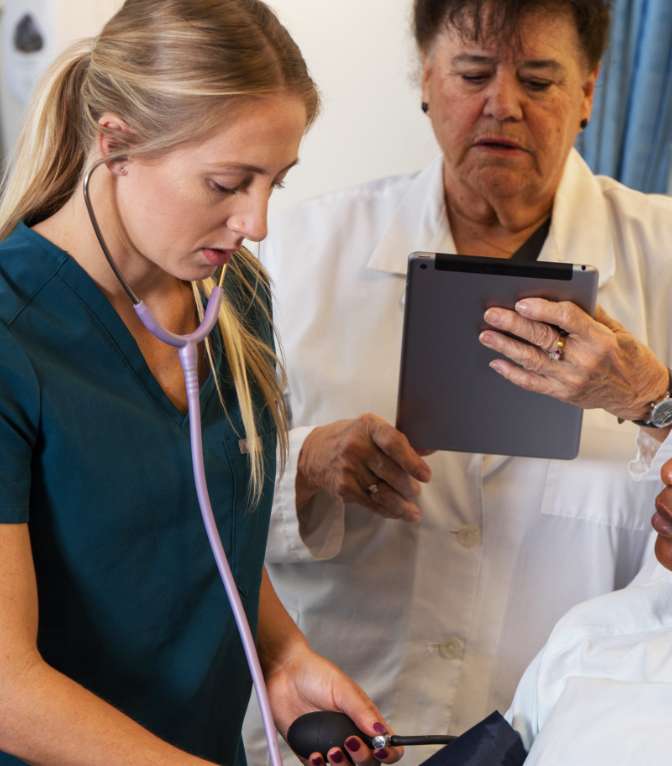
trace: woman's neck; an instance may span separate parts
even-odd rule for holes
[[[124,276],[124,280],[152,311],[161,324],[176,332],[189,332],[194,329],[196,322],[195,311],[191,286],[172,276],[133,250],[126,241],[114,200],[113,180],[101,173],[98,179],[92,178],[91,197],[96,217],[116,266]],[[104,256],[90,220],[81,185],[57,213],[33,227],[35,231],[68,253],[90,276],[133,332],[139,329],[137,317],[126,293]]]
[[[533,219],[521,227],[513,230],[501,225],[498,221],[481,221],[459,214],[447,206],[447,212],[452,234],[458,254],[507,259],[511,257],[533,234],[549,218],[550,210]]]
[[[446,212],[458,254],[500,258],[510,258],[551,215],[553,201],[552,197],[531,203],[514,196],[503,199],[487,199],[477,194],[471,194],[463,187],[458,191],[453,192],[446,186],[445,198]]]
[[[157,265],[136,251],[125,234],[117,206],[114,190],[114,177],[102,167],[90,179],[90,196],[95,215],[110,253],[128,285],[141,296],[150,298],[154,294],[161,295],[165,290],[172,292],[177,279],[164,271]],[[74,193],[59,211],[34,227],[36,231],[70,254],[91,277],[112,301],[126,294],[104,256],[94,231],[84,199],[81,182]]]

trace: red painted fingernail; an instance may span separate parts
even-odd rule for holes
[[[389,755],[389,753],[387,749],[382,749],[374,752],[373,754],[377,759],[382,760],[386,759]]]
[[[344,757],[343,753],[339,750],[335,750],[330,756],[331,760],[336,763],[340,764],[344,761]]]
[[[386,728],[382,723],[377,722],[373,724],[373,726],[374,731],[378,734],[384,734],[388,733]]]
[[[345,741],[345,745],[348,750],[352,752],[357,752],[360,748],[360,744],[359,740],[355,737],[351,737]]]
[[[320,756],[316,756],[311,759],[311,764],[314,766],[323,766],[324,762],[323,758]]]

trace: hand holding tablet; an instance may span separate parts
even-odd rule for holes
[[[491,309],[484,316],[491,328],[481,333],[480,342],[508,359],[498,358],[490,366],[511,382],[527,390],[547,395],[585,409],[601,408],[624,420],[645,420],[650,413],[651,404],[665,397],[672,387],[670,374],[665,365],[657,360],[651,349],[640,343],[619,323],[598,306],[593,317],[572,303],[548,301],[538,298],[518,302],[514,311]],[[562,354],[554,353],[560,342]]]
[[[415,253],[409,259],[398,405],[397,426],[417,449],[436,449],[535,457],[572,459],[578,452],[583,410],[562,401],[514,385],[490,369],[503,348],[522,359],[526,354],[543,364],[562,364],[566,337],[561,327],[526,325],[520,341],[510,337],[522,329],[516,322],[525,317],[509,315],[522,300],[540,298],[564,305],[570,303],[589,315],[594,312],[597,289],[597,272],[590,266],[555,263],[514,263],[497,259],[424,253]],[[496,333],[483,317],[491,309],[493,322],[502,321]],[[478,339],[483,337],[495,348],[486,348]],[[546,337],[531,337],[540,330]],[[512,362],[505,372],[511,375]]]

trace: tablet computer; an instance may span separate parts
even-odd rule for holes
[[[482,315],[491,307],[513,308],[518,300],[528,297],[574,302],[590,314],[594,313],[597,291],[598,273],[591,265],[538,262],[520,264],[498,259],[416,252],[409,257],[398,398],[397,426],[417,449],[443,450],[544,458],[572,459],[578,454],[582,419],[581,409],[546,396],[526,391],[507,381],[489,367],[490,360],[502,356],[480,344],[479,333],[487,327]]]

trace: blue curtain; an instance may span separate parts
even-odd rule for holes
[[[577,146],[594,172],[611,176],[631,187],[647,192],[668,193],[672,155],[672,0],[614,0],[611,38],[595,96],[593,116],[590,125],[579,138]]]

